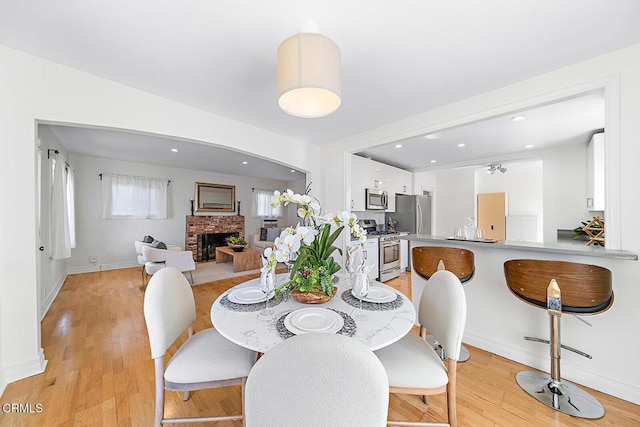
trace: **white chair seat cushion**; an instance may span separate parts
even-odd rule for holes
[[[256,359],[256,352],[246,349],[231,342],[222,336],[214,328],[208,328],[194,335],[184,343],[167,364],[164,375],[167,382],[183,384],[188,383],[197,383],[247,377]]]
[[[419,388],[434,388],[448,384],[447,370],[441,359],[425,340],[414,333],[410,333],[397,342],[374,352],[379,358],[386,370],[390,387]]]
[[[151,262],[149,261],[145,263],[145,269],[147,274],[152,275],[154,274],[161,269],[165,267],[165,263],[163,262]]]

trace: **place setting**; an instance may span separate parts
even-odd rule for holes
[[[403,298],[391,288],[384,286],[370,285],[368,278],[358,278],[358,274],[364,273],[356,273],[351,275],[351,280],[352,284],[351,288],[343,291],[341,295],[342,300],[351,306],[364,310],[375,311],[384,311],[397,309],[403,305]]]
[[[305,307],[289,312],[280,317],[276,323],[276,327],[281,337],[285,339],[295,335],[311,333],[336,333],[352,337],[355,332],[356,326],[354,319],[345,313],[337,310],[318,307]]]
[[[284,299],[275,297],[275,288],[277,284],[277,279],[274,274],[269,274],[264,279],[260,278],[254,286],[248,286],[233,289],[221,298],[220,304],[226,308],[234,311],[247,312],[253,312],[260,311],[260,314],[268,317],[274,314],[273,308],[281,303]]]

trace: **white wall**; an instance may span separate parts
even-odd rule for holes
[[[133,162],[119,161],[93,157],[72,155],[70,160],[76,171],[76,195],[77,245],[67,263],[68,273],[74,273],[137,266],[133,240],[140,240],[146,235],[150,235],[159,240],[185,248],[186,217],[190,215],[190,199],[194,197],[195,182],[203,182],[236,186],[236,200],[241,202],[241,213],[245,218],[246,239],[251,239],[251,235],[258,233],[261,225],[260,219],[251,216],[252,187],[279,190],[286,187],[286,182],[184,169]],[[141,176],[165,179],[172,181],[168,187],[168,218],[156,220],[148,219],[102,219],[102,206],[100,173]],[[95,266],[89,263],[88,256],[97,256],[97,262]],[[219,213],[223,216],[235,215],[237,213]]]
[[[214,144],[278,161],[295,169],[308,172],[316,191],[323,192],[323,180],[314,178],[319,176],[319,151],[318,147],[219,116],[95,76],[0,46],[0,142],[3,152],[10,153],[10,158],[0,170],[1,181],[0,200],[6,203],[0,211],[0,234],[2,241],[11,243],[0,248],[0,370],[6,381],[12,381],[41,372],[47,364],[41,348],[38,297],[39,288],[36,229],[36,122],[79,124],[145,132]]]
[[[572,229],[580,225],[582,220],[590,220],[592,215],[587,208],[587,145],[572,145],[545,152],[543,158],[543,172],[544,216],[545,220],[544,237],[544,242],[557,242],[557,229]]]
[[[436,182],[435,189],[432,196],[433,226],[432,235],[449,236],[453,236],[455,227],[461,227],[467,224],[467,218],[475,218],[475,200],[474,171],[471,167],[466,169],[444,170],[435,172]]]
[[[537,234],[541,243],[543,234],[543,169],[541,160],[533,160],[529,161],[507,162],[501,164],[508,169],[506,173],[497,172],[488,175],[486,168],[476,169],[475,175],[476,185],[476,193],[487,193],[502,192],[506,193],[507,209],[506,215],[532,215],[537,217],[538,230]],[[556,189],[549,188],[550,193]]]

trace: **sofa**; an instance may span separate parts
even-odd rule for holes
[[[279,228],[272,227],[270,228],[261,228],[260,233],[254,234],[250,240],[250,246],[255,249],[260,251],[261,255],[264,254],[264,251],[266,248],[273,247],[275,238],[279,236],[280,232]]]

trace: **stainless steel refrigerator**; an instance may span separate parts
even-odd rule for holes
[[[401,232],[408,232],[411,234],[416,234],[431,235],[431,195],[408,195],[396,194],[396,213],[387,213],[387,216],[397,221],[395,225],[395,230]]]

